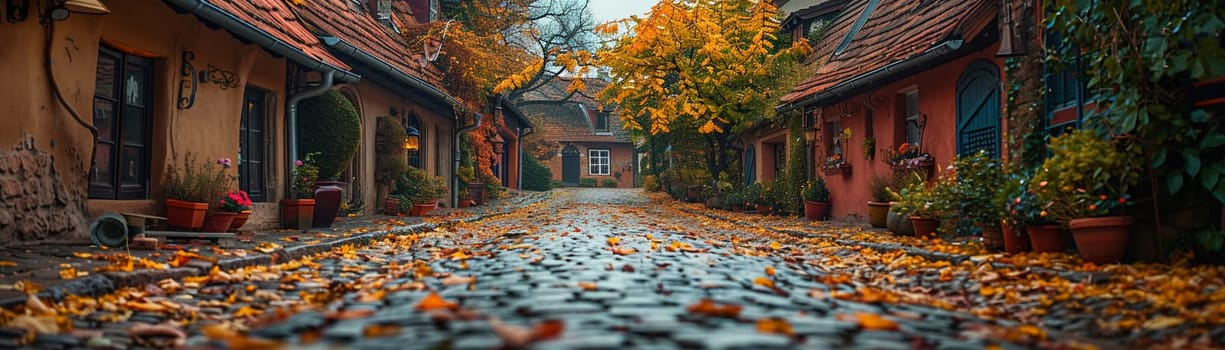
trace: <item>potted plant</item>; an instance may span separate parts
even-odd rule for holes
[[[237,217],[241,212],[245,211],[249,214],[250,199],[246,197],[245,191],[229,191],[221,195],[214,208],[207,216],[204,224],[201,229],[201,232],[225,232],[231,229]],[[243,223],[247,220],[244,216]]]
[[[823,220],[829,215],[830,207],[830,193],[822,177],[816,177],[803,188],[802,197],[804,201],[804,212],[806,220]]]
[[[990,251],[1000,251],[1004,249],[1004,239],[1000,222],[999,211],[992,206],[996,186],[1003,182],[1003,176],[1000,162],[992,158],[984,151],[980,151],[971,156],[957,158],[953,163],[956,170],[956,181],[953,185],[951,194],[956,198],[955,205],[956,212],[962,217],[972,220],[981,230],[984,246]]]
[[[889,188],[892,182],[892,178],[881,176],[874,176],[869,183],[869,192],[871,200],[867,202],[868,206],[868,215],[870,226],[878,228],[883,228],[887,226],[887,215],[891,206]]]
[[[400,180],[401,207],[405,206],[404,200],[406,197],[411,205],[409,214],[413,216],[422,216],[437,207],[437,200],[445,195],[447,190],[445,181],[442,177],[429,175],[425,170],[409,166],[409,169]]]
[[[849,175],[852,167],[843,158],[841,154],[835,154],[826,157],[823,167],[823,173],[826,175],[835,175],[840,174],[845,175]]]
[[[312,227],[330,227],[339,212],[344,183],[341,177],[356,153],[360,142],[361,128],[360,119],[356,110],[346,97],[336,91],[330,91],[321,95],[303,100],[299,105],[301,120],[297,125],[299,137],[298,150],[301,154],[316,154],[314,161],[318,172],[313,197],[316,201],[312,223]]]
[[[228,191],[222,198],[222,210],[237,210],[237,214],[228,228],[228,231],[237,231],[247,222],[252,212],[250,207],[252,203],[251,199],[246,191],[239,190],[237,191]]]
[[[287,198],[280,201],[281,215],[281,223],[283,227],[300,229],[312,227],[315,204],[315,193],[314,186],[318,176],[318,169],[314,164],[314,154],[307,154],[305,161],[301,160],[295,161],[295,167],[291,176],[291,198]]]
[[[899,171],[918,170],[925,175],[930,173],[930,169],[934,166],[934,158],[928,153],[920,151],[920,147],[916,144],[905,143],[896,147],[891,147],[885,151],[885,156],[881,159],[888,164],[892,170]]]
[[[1129,187],[1135,184],[1140,170],[1136,161],[1120,152],[1113,140],[1107,139],[1088,129],[1079,129],[1052,139],[1048,148],[1052,155],[1045,161],[1030,184],[1040,201],[1045,204],[1045,209],[1055,221],[1067,223],[1083,259],[1095,263],[1117,262],[1123,258],[1134,221],[1132,217],[1125,215],[1124,209],[1130,202]]]
[[[167,171],[165,180],[166,200],[166,215],[168,224],[172,226],[189,229],[196,229],[202,226],[210,205],[219,193],[225,191],[227,184],[227,178],[223,168],[218,164],[224,164],[220,159],[218,163],[202,162],[196,162],[194,156],[188,152],[181,165],[176,164],[171,166]]]
[[[911,182],[899,194],[900,199],[894,206],[901,213],[909,216],[916,236],[925,237],[934,237],[941,222],[952,210],[952,191],[953,183],[952,176],[944,175],[938,177],[930,186],[920,181]],[[915,176],[920,176],[916,172]]]
[[[1027,232],[1027,227],[1042,224],[1041,210],[1033,193],[1028,191],[1026,185],[1030,177],[1029,172],[1017,170],[1003,174],[1003,179],[995,189],[991,203],[991,208],[996,211],[1001,223],[1001,231],[1004,242],[1004,251],[1011,254],[1026,252],[1032,249],[1030,237]]]
[[[399,118],[386,116],[377,118],[375,168],[374,175],[378,185],[379,198],[383,198],[383,212],[387,215],[396,215],[398,211],[399,199],[390,195],[392,188],[400,177],[408,168],[405,149],[406,131]]]

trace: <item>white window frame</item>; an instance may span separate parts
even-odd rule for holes
[[[919,93],[918,89],[913,89],[903,93],[904,112],[906,116],[905,124],[906,142],[918,145],[922,136],[922,131],[919,127],[921,113],[919,110]],[[913,100],[913,106],[910,105]],[[914,96],[912,100],[911,96]],[[914,139],[912,141],[912,135]]]
[[[588,149],[589,171],[589,175],[596,176],[606,176],[611,174],[610,168],[611,160],[611,154],[609,149]]]

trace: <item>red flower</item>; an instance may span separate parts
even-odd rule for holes
[[[1127,202],[1126,198],[1119,198],[1119,203],[1124,204]]]

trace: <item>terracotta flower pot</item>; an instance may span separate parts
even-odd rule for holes
[[[1005,243],[1001,226],[997,225],[988,225],[980,223],[978,225],[982,232],[984,246],[990,251],[995,252],[1003,251],[1005,248]]]
[[[806,219],[812,221],[824,221],[828,217],[830,209],[830,203],[826,202],[817,202],[805,200],[804,203],[804,211]]]
[[[469,198],[463,198],[465,199],[460,199],[458,205],[461,208],[467,208],[472,206],[475,205],[475,201]]]
[[[1074,219],[1069,221],[1068,225],[1075,241],[1079,252],[1083,260],[1098,264],[1118,262],[1124,257],[1131,229],[1135,220],[1129,216],[1109,216],[1103,217]]]
[[[398,198],[390,197],[385,197],[383,205],[383,215],[395,216],[399,214],[399,205],[400,201]]]
[[[167,223],[172,226],[190,229],[200,228],[203,224],[208,207],[208,203],[189,202],[172,199],[166,199],[166,211]]]
[[[423,216],[427,214],[431,211],[435,209],[437,205],[437,200],[424,203],[413,203],[409,213],[410,216]]]
[[[883,228],[887,226],[887,218],[890,207],[891,208],[892,204],[888,202],[878,202],[868,201],[868,212],[869,222],[872,227]]]
[[[280,201],[281,217],[281,223],[284,228],[310,228],[313,221],[315,199],[285,199]]]
[[[253,211],[250,210],[245,210],[237,213],[229,227],[228,231],[236,231],[240,229],[248,220]]]
[[[890,210],[887,214],[887,228],[892,233],[903,236],[913,236],[915,233],[913,225],[908,216],[894,212]]]
[[[201,232],[226,232],[234,219],[238,213],[232,212],[228,212],[216,211],[206,216],[204,223],[200,229]]]
[[[1014,227],[1005,224],[1001,226],[1004,243],[1004,251],[1010,254],[1016,254],[1032,250],[1030,239],[1024,227]]]
[[[1052,224],[1044,225],[1028,226],[1026,229],[1031,242],[1033,251],[1038,252],[1062,252],[1068,249],[1068,243],[1064,236],[1062,226]]]
[[[936,237],[936,232],[940,225],[940,220],[936,219],[928,218],[917,216],[910,216],[910,220],[914,227],[914,235],[920,237]]]

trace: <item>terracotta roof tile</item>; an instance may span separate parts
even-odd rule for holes
[[[582,94],[576,94],[566,101],[561,101],[569,94],[565,91],[571,82],[569,79],[555,78],[539,88],[524,94],[518,104],[520,110],[529,117],[535,115],[541,117],[537,133],[545,139],[562,142],[601,142],[630,143],[629,133],[622,128],[622,123],[616,113],[608,109],[610,134],[596,134],[591,120],[583,111],[584,107],[592,113],[599,113],[601,104],[592,97],[607,86],[607,82],[600,79],[585,79],[586,87]]]
[[[962,33],[957,33],[958,26],[969,19],[981,6],[992,6],[992,0],[882,0],[842,54],[834,56],[834,51],[863,12],[871,0],[853,0],[834,23],[825,40],[819,45],[815,54],[824,64],[812,77],[794,87],[791,92],[781,99],[785,104],[794,102],[894,62],[906,60]]]
[[[280,0],[208,0],[211,4],[222,10],[291,45],[311,57],[338,68],[349,70],[349,66],[328,52],[326,48],[317,37],[308,31],[289,8],[289,4]]]
[[[442,74],[434,65],[423,66],[416,58],[422,48],[410,48],[407,43],[401,36],[385,26],[364,10],[361,5],[348,0],[310,0],[301,5],[295,6],[295,10],[322,35],[334,36],[392,66],[403,73],[420,78],[437,86],[441,84]],[[254,0],[258,1],[275,1],[273,0]]]

